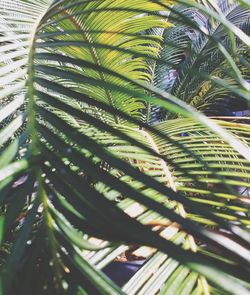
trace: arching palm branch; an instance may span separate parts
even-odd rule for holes
[[[199,294],[219,293],[249,294],[249,216],[248,199],[238,194],[238,186],[249,188],[249,125],[238,122],[227,122],[209,119],[181,100],[152,86],[155,63],[169,64],[159,57],[162,38],[154,32],[165,30],[171,24],[166,19],[166,11],[172,8],[172,1],[84,0],[37,1],[23,0],[3,0],[0,7],[0,55],[1,71],[0,98],[5,102],[0,110],[1,131],[0,138],[2,152],[0,157],[1,219],[1,292],[5,294]],[[108,265],[121,256],[144,259],[143,267],[120,288],[106,274]],[[163,122],[153,127],[144,123],[146,110],[153,103],[183,117]],[[235,35],[249,46],[249,38],[241,31]],[[237,85],[244,97],[244,85]],[[231,86],[222,78],[226,88]],[[220,16],[210,8],[206,10]]]

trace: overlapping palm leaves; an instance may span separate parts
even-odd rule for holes
[[[237,187],[249,187],[249,127],[245,124],[209,120],[178,99],[151,86],[152,65],[168,62],[158,58],[162,37],[147,33],[154,28],[166,29],[169,25],[161,11],[171,7],[173,1],[110,1],[75,1],[4,1],[0,7],[1,51],[1,98],[8,102],[0,111],[2,128],[0,134],[2,153],[0,160],[1,200],[2,209],[1,224],[2,250],[5,254],[2,269],[2,293],[10,294],[59,294],[154,294],[158,292],[162,294],[203,294],[216,293],[223,289],[234,294],[246,294],[250,291],[247,282],[249,275],[249,222],[247,198],[237,196]],[[145,264],[122,289],[102,273],[102,269],[129,248],[131,244],[147,247],[135,250],[147,258]],[[165,122],[153,127],[144,123],[145,110],[149,104],[158,104],[170,111],[188,117]],[[152,230],[144,224],[151,224]]]
[[[181,99],[193,105],[198,109],[207,114],[218,115],[222,113],[226,114],[229,113],[229,109],[237,109],[247,108],[245,101],[239,98],[238,91],[233,92],[232,89],[237,88],[242,76],[247,81],[249,81],[249,67],[247,64],[249,48],[237,40],[232,39],[228,30],[223,26],[221,22],[210,17],[200,10],[196,8],[191,8],[184,5],[174,7],[172,14],[177,25],[170,30],[166,30],[164,36],[165,44],[161,53],[162,58],[168,61],[170,65],[159,65],[158,69],[158,73],[155,78],[155,85],[172,93]],[[249,9],[242,6],[236,1],[218,1],[218,3],[209,3],[213,6],[233,24],[241,29],[247,34],[249,34]],[[240,70],[240,75],[238,76],[229,69],[231,66],[223,52],[217,45],[218,39],[227,51],[231,53]],[[183,23],[183,18],[177,16],[183,14],[188,18],[194,21],[192,27]],[[218,79],[224,79],[232,87],[227,89],[219,83]],[[200,73],[194,76],[193,72]],[[173,76],[170,81],[171,74]]]

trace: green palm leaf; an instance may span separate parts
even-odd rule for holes
[[[152,86],[155,62],[169,66],[169,61],[159,57],[162,37],[157,33],[170,26],[165,18],[167,5],[171,10],[172,1],[98,1],[56,1],[42,0],[36,1],[5,1],[0,8],[1,56],[0,96],[4,103],[0,111],[1,130],[0,139],[2,153],[0,157],[1,225],[1,290],[3,294],[147,294],[206,294],[224,291],[235,294],[248,294],[249,290],[249,210],[246,197],[238,197],[237,187],[249,188],[249,125],[209,119],[179,99]],[[140,270],[121,288],[106,275],[105,267],[134,246],[134,257],[141,256],[145,261]],[[144,123],[147,107],[153,104],[159,105],[168,111],[184,117],[151,126]],[[213,10],[204,6],[198,7],[215,17]],[[243,31],[234,29],[233,33],[242,38]],[[231,87],[225,78],[226,88]],[[244,86],[237,86],[245,92]]]
[[[243,64],[239,65],[242,71],[234,76],[228,67],[228,61],[216,43],[218,39],[224,47],[231,51],[234,56],[234,60],[241,59],[242,55],[247,56],[248,48],[228,33],[221,21],[213,22],[202,12],[194,8],[189,9],[184,6],[176,7],[172,13],[174,17],[178,13],[183,13],[188,17],[194,19],[193,23],[191,28],[182,24],[183,20],[180,18],[176,20],[177,26],[171,30],[167,30],[164,37],[166,46],[164,46],[161,54],[162,58],[170,63],[170,66],[159,65],[155,83],[162,89],[169,91],[178,97],[194,106],[203,112],[215,114],[228,108],[233,101],[237,107],[237,104],[246,105],[245,101],[240,98],[240,91],[234,93],[238,95],[232,95],[231,90],[223,87],[214,80],[213,77],[220,77],[226,80],[230,84],[237,89],[241,79],[241,72],[245,80],[249,80],[248,71]],[[248,34],[249,30],[249,11],[238,4],[238,2],[222,1],[219,9],[221,14],[234,25],[243,30]],[[173,70],[176,77],[168,82],[169,77],[173,74]],[[192,38],[192,48],[190,49],[190,40]],[[201,33],[196,29],[200,27],[202,28]],[[200,73],[194,76],[194,72]]]

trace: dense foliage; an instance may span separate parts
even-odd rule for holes
[[[0,125],[0,202],[1,206],[0,235],[1,294],[193,294],[249,294],[250,260],[250,229],[248,188],[250,177],[249,118],[210,118],[205,115],[224,115],[222,111],[234,105],[234,109],[248,108],[250,86],[249,81],[249,1],[87,0],[0,0]],[[118,265],[123,269],[134,260],[142,267],[120,284],[108,268]]]

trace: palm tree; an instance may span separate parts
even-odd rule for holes
[[[155,86],[171,93],[177,97],[192,105],[197,109],[209,115],[232,115],[232,111],[247,109],[247,102],[239,96],[237,92],[233,92],[214,81],[211,77],[221,78],[233,85],[237,83],[237,79],[230,70],[226,57],[218,47],[215,41],[219,40],[224,47],[235,53],[242,63],[238,62],[238,66],[241,74],[245,80],[249,81],[249,67],[244,61],[248,60],[249,50],[248,46],[237,40],[232,44],[230,36],[220,21],[211,20],[208,16],[196,8],[192,8],[178,5],[172,12],[171,16],[175,17],[175,26],[165,31],[164,36],[164,45],[161,51],[161,56],[169,65],[159,65],[155,79]],[[218,8],[231,23],[240,28],[248,35],[250,30],[249,15],[249,10],[245,8],[235,1],[218,1]],[[176,18],[177,13],[183,15],[194,20],[191,28],[182,18]],[[171,115],[166,110],[158,114],[159,119],[165,120],[176,115]],[[194,72],[199,72],[201,75],[193,75]],[[200,27],[203,31],[196,30]],[[157,113],[152,115],[157,118]],[[169,79],[172,75],[173,79]]]
[[[204,27],[198,24],[170,1],[131,0],[36,0],[0,0],[0,61],[1,65],[0,96],[3,103],[0,112],[1,129],[0,133],[1,153],[0,159],[1,243],[1,294],[237,294],[249,294],[249,198],[239,195],[237,188],[249,188],[249,125],[236,121],[212,120],[196,110],[191,100],[197,90],[186,96],[180,89],[172,94],[161,89],[155,83],[165,76],[164,67],[173,67],[174,55],[170,60],[162,55],[166,51],[163,41],[174,23],[179,22],[205,34]],[[215,30],[218,25],[229,34],[228,47],[223,40],[214,39],[212,35],[206,34],[206,42],[212,42],[211,50],[225,57],[223,64],[228,70],[229,79],[217,72],[208,78],[219,88],[248,100],[249,85],[244,75],[247,64],[242,51],[236,48],[248,48],[250,40],[244,30],[226,18],[226,14],[205,2],[177,1],[182,4],[197,9],[209,18]],[[131,259],[139,261],[140,269],[120,287],[106,275],[108,266],[115,261],[122,265]],[[152,105],[160,106],[170,114],[166,120],[153,126],[148,124]],[[209,59],[201,72],[207,77],[211,72],[206,69]],[[184,48],[176,42],[176,54]],[[200,84],[199,73],[193,72]],[[247,2],[241,1],[248,10]]]

